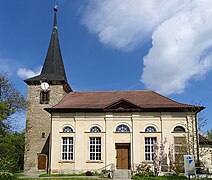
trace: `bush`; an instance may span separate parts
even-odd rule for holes
[[[9,157],[5,158],[0,158],[0,172],[14,172],[18,169],[16,169],[17,165],[17,161],[16,163],[15,160],[11,158],[7,158]]]
[[[13,180],[17,179],[16,176],[11,173],[7,172],[0,172],[0,180]]]
[[[153,176],[153,171],[151,170],[151,166],[144,162],[143,162],[137,167],[137,171],[135,175],[141,177],[146,177]]]
[[[92,176],[94,174],[90,171],[87,171],[86,174],[86,176]]]
[[[183,173],[184,173],[184,165],[179,163],[177,165],[177,162],[174,166],[173,170],[174,170],[177,176],[178,176]]]

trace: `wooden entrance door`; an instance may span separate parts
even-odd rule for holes
[[[116,168],[119,169],[129,169],[130,167],[130,155],[129,157],[130,151],[130,144],[116,144]]]
[[[46,170],[47,168],[47,155],[43,154],[39,154],[38,157],[38,169],[41,170]]]

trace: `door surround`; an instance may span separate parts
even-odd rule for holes
[[[130,169],[130,143],[115,143],[116,153],[116,169]]]

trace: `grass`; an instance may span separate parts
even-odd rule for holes
[[[65,180],[98,180],[100,179],[95,179],[91,178],[93,179],[85,178],[48,178],[48,180],[56,180],[60,179]],[[21,180],[47,180],[47,178],[21,178]]]
[[[133,176],[134,177],[131,179],[135,180],[184,180],[189,179],[183,176],[166,176],[150,177],[143,177]],[[52,177],[48,178],[48,180],[56,180],[60,179],[65,180],[100,180],[98,179],[82,178],[78,177],[80,178],[69,177],[71,178],[55,177],[50,178]],[[22,178],[22,180],[47,180],[47,178]],[[209,179],[203,178],[205,179],[200,179],[203,180],[212,180],[210,177]],[[101,178],[104,179],[108,179],[106,178]],[[194,180],[193,177],[192,180]]]
[[[150,177],[145,177],[133,176],[132,179],[135,180],[183,180],[188,179],[186,177],[182,176],[164,176]]]
[[[189,179],[187,177],[183,176],[164,176],[150,177],[143,177],[133,176],[132,179],[135,180],[184,180]],[[212,180],[211,178],[207,178],[207,180]],[[201,177],[201,180],[206,180],[206,178],[202,179]],[[190,179],[195,180],[193,178]]]

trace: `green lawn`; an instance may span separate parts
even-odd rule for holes
[[[184,177],[175,177],[171,176],[173,177],[143,177],[143,178],[141,177],[134,180],[185,180],[188,178]],[[81,178],[70,178],[72,177],[68,178],[58,177],[59,178],[54,177],[56,178],[48,178],[48,180],[56,180],[60,179],[65,180],[98,180],[100,179]],[[28,179],[30,178],[25,178],[21,180],[47,180],[47,178],[34,178]],[[200,179],[203,180],[212,180],[211,178],[209,179]],[[102,179],[104,179],[103,177]]]
[[[143,177],[133,176],[132,179],[135,180],[186,180],[187,178],[183,176],[164,176],[150,177]]]
[[[139,177],[133,176],[133,178],[131,179],[136,180],[186,180],[189,179],[183,176],[164,176],[150,177]],[[202,179],[201,177],[201,180],[208,180],[212,180],[211,178],[209,178],[205,179],[207,178]],[[192,180],[194,180],[193,177]]]
[[[56,180],[60,179],[65,180],[98,180],[100,179],[95,179],[91,178],[93,179],[85,178],[66,178],[61,177],[57,178],[20,178],[23,180],[48,180],[46,179],[51,180]]]

